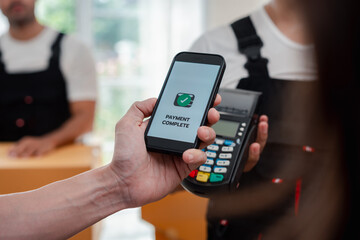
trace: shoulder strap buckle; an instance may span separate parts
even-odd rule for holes
[[[246,55],[248,59],[254,61],[259,59],[260,57],[261,59],[261,49],[263,45],[263,43],[261,39],[256,35],[251,35],[238,40],[238,46],[239,50],[241,53]]]
[[[240,53],[245,54],[248,59],[249,60],[253,61],[257,60],[261,58],[261,51],[260,51],[263,45],[261,38],[257,35],[256,30],[249,16],[239,20],[231,24],[231,26],[234,32],[238,42],[238,49]]]

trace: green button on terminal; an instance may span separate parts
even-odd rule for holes
[[[225,177],[221,174],[219,174],[211,173],[210,178],[210,182],[221,182],[224,178]]]

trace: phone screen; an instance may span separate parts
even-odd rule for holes
[[[194,143],[197,135],[197,130],[201,124],[210,96],[220,70],[220,65],[198,63],[175,61],[173,65],[164,89],[155,114],[148,132],[148,136],[153,137],[161,138],[190,143]]]

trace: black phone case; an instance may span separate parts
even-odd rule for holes
[[[175,61],[178,61],[182,59],[188,59],[192,61],[183,61],[186,62],[203,63],[207,63],[206,59],[210,57],[213,58],[218,58],[221,60],[220,69],[214,85],[206,108],[201,121],[201,126],[205,125],[207,121],[207,114],[209,110],[213,105],[224,73],[226,66],[225,60],[222,56],[214,54],[207,54],[191,52],[179,52],[174,58],[172,62],[169,70],[167,74],[166,79],[163,85],[157,101],[145,132],[145,140],[146,146],[148,151],[158,152],[170,154],[181,156],[184,151],[191,148],[199,148],[200,144],[200,141],[197,136],[194,143],[190,143],[160,138],[148,137],[147,135],[152,122],[153,117],[156,113],[157,108],[164,91],[166,85],[169,79],[169,77]],[[151,138],[151,141],[148,139]],[[155,144],[152,142],[156,142]]]

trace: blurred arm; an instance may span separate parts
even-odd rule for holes
[[[25,137],[15,144],[12,149],[10,149],[9,155],[15,157],[20,157],[39,156],[44,154],[52,150],[57,147],[73,141],[82,134],[91,130],[93,124],[95,112],[95,101],[78,101],[70,103],[71,117],[58,129],[43,136],[37,137]]]
[[[73,141],[79,136],[84,133],[91,131],[93,125],[95,113],[95,101],[79,101],[70,103],[70,107],[71,115],[70,119],[65,122],[60,128],[43,137],[47,139],[54,142],[56,146],[59,146]]]

